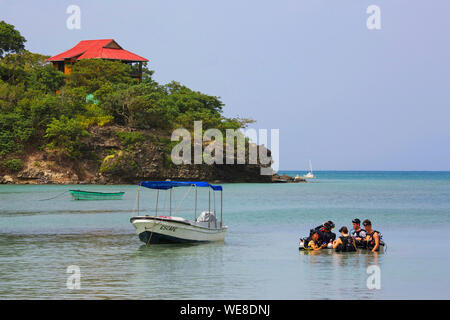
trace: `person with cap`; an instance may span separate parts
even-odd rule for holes
[[[353,252],[357,250],[354,238],[348,234],[348,229],[346,226],[342,226],[339,230],[340,234],[342,235],[333,242],[333,249],[335,249],[337,253],[338,252]]]
[[[365,230],[361,228],[360,223],[361,223],[360,219],[356,218],[352,220],[353,230],[352,228],[351,234],[355,241],[356,245],[358,248],[362,248],[364,245],[363,246],[363,241],[365,238],[367,234]]]
[[[335,226],[333,222],[331,221],[327,221],[322,225],[315,228],[316,231],[318,232],[319,236],[321,242],[327,244],[330,242],[332,243],[336,238],[336,234],[331,231],[334,227]]]
[[[369,219],[365,219],[367,220],[364,220],[363,225],[367,234],[364,240],[365,245],[367,249],[373,252],[379,251],[381,239],[380,232],[372,229],[371,221]]]

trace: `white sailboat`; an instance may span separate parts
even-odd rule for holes
[[[303,178],[308,179],[313,179],[315,178],[315,174],[314,176],[312,168],[311,160],[309,160],[309,169],[308,173],[306,173],[303,177]]]

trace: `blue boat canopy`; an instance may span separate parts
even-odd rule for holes
[[[139,183],[139,187],[140,186],[148,188],[153,189],[167,190],[176,187],[184,187],[188,186],[205,187],[209,187],[215,191],[222,191],[222,186],[218,185],[212,185],[206,182],[196,182],[174,181],[144,181]]]

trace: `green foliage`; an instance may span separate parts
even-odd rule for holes
[[[238,128],[239,124],[235,119],[228,119],[221,116],[223,104],[218,97],[210,96],[192,90],[176,82],[172,82],[166,85],[160,85],[153,81],[127,86],[120,84],[116,84],[108,83],[102,86],[95,94],[99,101],[99,106],[114,117],[116,123],[136,128],[145,129],[153,128],[170,129],[181,127],[192,129],[194,121],[203,121],[203,126],[205,129],[212,128]]]
[[[72,158],[78,157],[83,146],[82,137],[88,137],[89,135],[85,128],[79,120],[75,119],[70,119],[62,115],[60,119],[53,119],[51,123],[48,125],[45,136],[49,142],[47,145],[48,148],[59,151],[63,155]]]
[[[9,54],[0,60],[0,78],[4,81],[11,85],[22,85],[26,89],[36,89],[43,92],[49,93],[53,93],[64,84],[64,75],[45,60],[49,57],[43,55],[29,52],[29,51],[24,50],[17,54]]]
[[[99,171],[101,173],[108,173],[112,172],[117,169],[120,165],[120,161],[123,156],[123,152],[119,151],[118,153],[114,152],[113,154],[109,155],[104,158]]]
[[[24,49],[24,43],[26,42],[25,38],[21,36],[20,32],[15,29],[13,25],[8,24],[4,21],[0,21],[0,59],[5,53],[12,52],[19,52]]]
[[[130,127],[145,129],[152,128],[171,128],[171,109],[163,107],[162,100],[167,94],[164,88],[155,83],[141,83],[129,86],[122,84],[115,85],[108,83],[98,90],[95,94],[99,101],[99,106],[114,117],[116,123]]]
[[[0,157],[4,156],[10,153],[14,153],[19,151],[23,149],[25,143],[29,140],[32,135],[33,131],[31,125],[31,121],[18,114],[9,113],[5,114],[0,113]]]
[[[18,102],[15,110],[27,118],[31,123],[35,133],[39,136],[42,136],[46,129],[48,124],[55,118],[59,117],[64,109],[59,98],[55,95],[51,94],[42,94],[37,91],[33,91],[29,90]]]
[[[13,172],[17,172],[23,169],[24,165],[21,159],[12,159],[10,160],[5,160],[0,162],[0,165],[4,167]]]
[[[131,76],[140,70],[138,65],[130,65],[122,62],[98,59],[88,59],[77,61],[71,65],[71,73],[66,76],[45,60],[48,56],[30,52],[24,49],[25,40],[13,26],[1,21],[0,26],[0,160],[22,152],[25,146],[29,145],[43,150],[47,147],[56,150],[66,156],[73,158],[81,156],[88,157],[88,151],[84,149],[85,138],[89,135],[87,129],[93,126],[118,125],[126,127],[126,131],[116,133],[124,145],[130,148],[136,144],[148,139],[166,148],[170,148],[171,142],[160,137],[137,132],[143,129],[154,129],[164,135],[169,136],[171,130],[182,127],[192,131],[194,121],[202,120],[204,129],[217,128],[225,133],[225,129],[236,129],[243,128],[253,120],[234,118],[223,117],[223,104],[220,98],[192,90],[177,82],[161,85],[153,79],[153,71],[143,65],[141,82]]]
[[[137,83],[137,80],[131,77],[131,66],[118,61],[112,61],[100,59],[85,59],[76,62],[72,65],[71,72],[68,76],[66,85],[70,88],[86,87],[88,93],[92,93],[101,88],[105,83],[118,84],[118,83],[125,84],[130,84]]]
[[[141,132],[135,131],[131,132],[121,131],[117,131],[116,134],[124,145],[128,146],[133,145],[139,142],[142,142],[146,140],[146,137]]]
[[[163,167],[167,169],[171,167],[175,166],[171,158],[171,155],[169,154],[163,154]]]
[[[64,83],[64,74],[56,69],[51,65],[47,64],[48,65],[41,66],[34,68],[32,72],[30,72],[28,81],[30,86],[35,89],[47,93],[53,93],[57,90],[61,88]]]
[[[136,163],[133,159],[133,154],[125,151],[119,151],[111,155],[109,155],[104,158],[99,171],[103,174],[113,174],[120,171],[124,171],[131,175],[135,173],[138,169],[138,165]]]
[[[102,126],[109,124],[113,122],[114,118],[106,113],[103,109],[94,104],[89,104],[85,105],[85,110],[84,114],[81,114],[76,117],[80,120],[80,121],[85,127],[89,127],[93,125]]]
[[[158,140],[157,144],[159,144],[163,149],[165,153],[170,155],[173,148],[178,144],[179,144],[179,141],[171,141],[171,139],[170,138],[160,137]]]

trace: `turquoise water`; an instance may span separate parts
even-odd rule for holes
[[[135,299],[446,299],[450,298],[448,287],[450,280],[450,240],[450,172],[316,172],[318,179],[307,184],[224,184],[224,222],[229,228],[225,243],[197,245],[155,245],[147,247],[139,241],[129,220],[135,206],[136,186],[112,186],[0,185],[0,298]],[[310,228],[330,219],[336,223],[337,230],[342,224],[351,227],[351,218],[371,219],[374,227],[382,232],[388,245],[387,252],[378,254],[321,252],[317,255],[298,252],[298,237],[306,234]],[[67,193],[48,201],[39,200],[53,197],[71,188],[98,191],[127,191],[122,201],[73,201]],[[69,290],[66,286],[67,277],[66,268],[75,264],[81,269],[81,290]],[[381,290],[367,289],[367,266],[376,265],[380,268]],[[154,191],[144,189],[140,209],[149,214],[154,206]],[[188,193],[176,214],[191,219],[192,194]],[[176,189],[174,207],[178,206],[186,190]],[[202,192],[201,200],[207,210],[207,192]],[[298,172],[287,172],[294,176]]]

